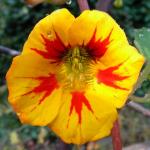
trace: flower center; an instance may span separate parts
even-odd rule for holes
[[[58,73],[61,77],[62,81],[59,82],[63,82],[65,88],[69,88],[68,89],[73,91],[76,90],[84,90],[89,82],[92,78],[92,76],[90,72],[90,62],[91,60],[89,55],[84,48],[80,47],[76,47],[68,50],[67,54],[63,57],[63,62],[64,62],[62,66],[61,67],[61,71],[58,72]]]

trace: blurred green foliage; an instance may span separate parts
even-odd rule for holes
[[[123,3],[124,3],[123,7],[116,9],[111,9],[111,12],[110,12],[114,19],[116,19],[116,20],[125,31],[129,39],[133,42],[134,36],[134,29],[145,27],[149,27],[150,29],[150,0],[140,0],[142,1],[136,0],[124,0]]]
[[[150,50],[149,52],[150,45],[150,41],[149,43],[150,39],[150,27],[149,29],[145,28],[142,28],[138,30],[135,32],[135,38],[134,42],[136,46],[142,54],[146,57],[147,61],[150,61]]]
[[[35,7],[27,7],[22,0],[0,0],[0,45],[2,45],[21,51],[22,47],[30,32],[36,23],[42,18],[56,9],[62,7],[67,7],[76,17],[79,13],[79,10],[75,0],[72,1],[71,5],[56,6],[48,4],[41,4]],[[48,132],[47,128],[43,129],[47,131],[46,134],[42,135],[43,131],[41,127],[33,127],[21,124],[15,114],[10,107],[7,101],[7,92],[5,84],[5,75],[12,61],[12,57],[0,53],[0,149],[5,145],[6,149],[12,148],[12,150],[20,149],[20,146],[25,145],[24,147],[27,149],[36,143],[40,144],[39,140],[41,136],[46,142],[49,138],[53,143],[56,139],[55,135],[51,132]],[[112,7],[110,10],[110,14],[115,18],[120,25],[125,31],[131,43],[133,42],[135,30],[137,28],[146,27],[150,27],[150,0],[145,1],[133,0],[124,0],[124,4],[123,7],[119,8]],[[122,120],[124,143],[128,144],[132,142],[150,140],[150,131],[148,130],[149,120],[147,120],[139,114],[137,114],[132,110],[128,109],[127,111],[123,113],[121,118]],[[143,97],[150,87],[150,79],[147,79],[142,85],[134,94]],[[89,0],[89,2],[91,9],[94,9],[96,0]],[[141,121],[144,125],[141,127],[140,125]],[[16,142],[18,144],[12,144]],[[49,145],[49,143],[46,144]]]

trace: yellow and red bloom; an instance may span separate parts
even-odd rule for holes
[[[40,21],[35,27],[29,36],[24,46],[22,54],[14,59],[12,64],[7,74],[7,80],[9,91],[9,101],[17,113],[22,123],[43,126],[47,125],[66,142],[80,144],[98,139],[109,135],[114,122],[117,117],[117,108],[121,108],[124,104],[134,85],[138,77],[141,68],[144,62],[144,58],[137,51],[134,47],[130,46],[123,31],[111,17],[106,13],[94,10],[93,11],[87,10],[83,12],[80,16],[76,18],[66,9],[61,9],[54,12]]]

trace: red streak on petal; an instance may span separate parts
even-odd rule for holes
[[[108,68],[104,70],[99,70],[97,76],[98,83],[102,83],[106,85],[110,86],[114,88],[124,90],[128,90],[128,89],[121,87],[115,84],[117,83],[114,82],[119,81],[121,81],[125,79],[129,78],[129,76],[122,76],[114,73],[114,71],[118,70],[121,65],[120,63],[119,65]]]
[[[85,97],[83,92],[72,92],[72,97],[70,111],[69,115],[70,117],[73,111],[73,108],[78,115],[78,123],[81,124],[82,116],[81,117],[82,113],[81,115],[83,104],[87,107],[87,109],[93,113],[93,111],[89,102],[86,97]]]
[[[51,74],[47,77],[42,76],[40,77],[34,77],[36,78],[32,77],[28,77],[39,81],[40,81],[39,85],[34,88],[30,91],[22,95],[27,95],[33,93],[37,94],[42,93],[44,93],[43,97],[40,99],[38,104],[41,104],[45,99],[47,97],[53,92],[53,90],[57,89],[59,87],[56,79],[54,74]]]
[[[44,37],[45,36],[41,34],[42,40],[43,38],[44,43],[43,43],[45,47],[45,48],[44,52],[43,50],[40,50],[36,48],[32,48],[30,49],[34,51],[46,59],[51,59],[56,61],[60,61],[60,60],[66,51],[66,47],[65,46],[62,42],[58,35],[56,33],[56,38],[53,40],[49,40],[48,38]]]
[[[112,35],[113,27],[112,29],[107,37],[103,40],[100,39],[96,41],[96,29],[91,39],[87,45],[86,47],[88,50],[89,55],[95,59],[101,58],[105,53],[107,50],[109,43],[111,42],[110,39],[111,33]]]

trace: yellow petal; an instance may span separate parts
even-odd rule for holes
[[[61,95],[62,91],[59,87],[59,83],[57,83],[57,80],[55,75],[57,68],[57,66],[44,59],[35,53],[36,54],[30,55],[32,54],[26,54],[18,56],[14,59],[11,67],[8,72],[6,77],[9,91],[9,101],[12,105],[15,110],[23,123],[29,123],[33,125],[45,125],[52,121],[55,117],[56,116],[60,106],[61,100]]]
[[[104,94],[105,99],[112,101],[117,108],[121,108],[125,103],[135,84],[139,75],[141,68],[144,62],[144,57],[138,53],[136,49],[133,47],[128,45],[128,46],[121,47],[124,49],[117,49],[113,51],[113,50],[109,53],[105,53],[108,55],[104,55],[101,59],[101,63],[98,63],[92,66],[95,68],[95,75],[97,78],[95,82],[96,84],[95,84],[99,90],[100,91],[102,91],[108,94]],[[99,76],[97,76],[98,70],[100,72]],[[96,85],[98,83],[100,84]]]
[[[71,94],[64,93],[63,98],[63,104],[57,117],[56,118],[49,126],[57,135],[61,137],[61,139],[68,143],[80,144],[87,143],[85,142],[96,140],[109,135],[113,125],[114,121],[116,120],[117,114],[116,110],[112,103],[108,101],[109,100],[103,98],[103,92],[99,93],[100,92],[95,89],[91,88],[84,93],[80,92],[73,93]]]
[[[113,42],[117,41],[117,40],[121,41],[125,43],[128,43],[125,35],[123,31],[122,30],[112,18],[107,14],[103,12],[94,10],[92,11],[86,10],[78,17],[75,20],[71,26],[69,30],[69,40],[71,45],[73,46],[78,45],[82,46],[82,45],[86,46],[91,39],[94,34],[95,31],[96,33],[96,41],[100,39],[103,40],[110,34],[111,31],[110,42],[113,38]],[[78,32],[75,32],[76,31]]]
[[[66,46],[68,45],[68,30],[71,25],[74,21],[74,16],[66,9],[60,9],[53,12],[49,15],[44,18],[38,22],[30,34],[27,41],[26,42],[23,49],[23,53],[34,52],[31,50],[32,48],[37,49],[43,51],[45,51],[45,45],[43,44],[44,42],[42,36],[43,36],[47,39],[51,41],[56,41],[54,40],[60,38],[60,42]]]
[[[58,112],[60,107],[61,101],[62,90],[61,89],[57,89],[53,91],[53,93],[46,97],[42,102],[43,103],[39,103],[39,101],[43,95],[44,94],[32,94],[23,96],[19,96],[21,97],[15,100],[17,101],[11,103],[11,99],[9,99],[9,101],[12,105],[13,106],[15,111],[16,111],[18,116],[22,123],[26,124],[30,124],[36,126],[44,126],[48,124],[49,123],[54,120]]]

